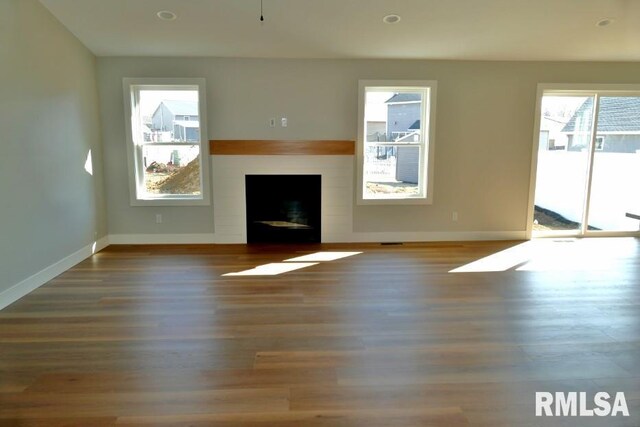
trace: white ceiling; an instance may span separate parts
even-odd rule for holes
[[[40,0],[52,13],[91,50],[98,56],[192,56],[314,58],[401,58],[515,60],[571,60],[640,61],[640,0],[264,0],[264,25],[259,22],[260,0]],[[161,21],[155,16],[159,10],[171,10],[179,16],[175,21]],[[384,24],[381,19],[389,13],[401,14],[402,20],[394,25]],[[614,23],[606,27],[596,27],[596,21],[613,17]]]

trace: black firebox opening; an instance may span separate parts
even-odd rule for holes
[[[319,243],[321,238],[321,175],[245,175],[246,196],[247,238],[248,243]]]

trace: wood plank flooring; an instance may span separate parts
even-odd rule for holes
[[[370,244],[110,246],[0,312],[0,427],[7,426],[288,426],[640,426],[640,241],[636,239],[588,239],[550,241],[441,243],[388,246]],[[631,416],[610,418],[535,418],[535,391],[625,392]],[[274,276],[222,276],[318,251],[359,251],[363,253]]]

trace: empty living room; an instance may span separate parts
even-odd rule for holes
[[[334,427],[556,427],[640,427],[640,1],[627,0],[0,0],[0,427]]]

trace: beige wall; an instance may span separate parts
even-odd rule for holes
[[[94,56],[72,35],[36,0],[1,0],[0,5],[0,188],[0,294],[7,289],[86,246],[107,234],[102,173],[102,153]],[[89,175],[83,168],[90,149],[93,156],[94,176]]]
[[[213,207],[168,208],[130,207],[128,199],[122,85],[122,77],[205,77],[207,81],[208,125],[211,139],[356,139],[358,79],[421,79],[438,81],[435,175],[435,203],[429,206],[353,206],[353,227],[355,232],[482,232],[525,231],[526,223],[536,87],[539,82],[640,83],[640,63],[576,63],[348,60],[292,60],[193,58],[99,58],[98,62],[106,167],[110,234],[155,233],[214,233]],[[289,117],[289,128],[268,128],[268,117]],[[164,214],[164,224],[155,224],[155,212]],[[450,221],[454,209],[459,215],[459,222]]]

